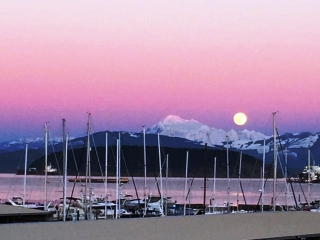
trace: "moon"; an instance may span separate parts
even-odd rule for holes
[[[244,113],[240,112],[239,112],[235,114],[233,118],[233,119],[235,123],[235,124],[240,125],[244,125],[247,121],[247,117]]]

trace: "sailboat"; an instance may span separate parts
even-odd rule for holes
[[[216,156],[214,159],[214,166],[213,173],[214,171],[213,182],[213,196],[210,200],[211,204],[207,206],[206,205],[205,211],[205,215],[217,214],[221,214],[228,213],[227,203],[224,203],[224,204],[220,206],[215,203],[216,199],[215,198],[216,176]]]
[[[18,196],[9,197],[7,202],[6,203],[10,205],[15,206],[27,208],[32,209],[43,210],[54,211],[53,207],[49,207],[51,203],[51,202],[48,204],[39,204],[28,202],[26,201],[27,193],[26,195],[27,179],[27,170],[28,150],[28,144],[26,144],[25,149],[25,154],[24,173],[23,192],[22,197]]]
[[[273,198],[272,196],[273,211],[276,211],[276,193],[277,175],[277,158],[278,158],[277,154],[277,150],[276,133],[276,129],[275,116],[277,112],[273,112],[273,131],[274,149],[274,163],[273,161],[274,171],[273,188]]]
[[[237,193],[237,210],[234,210],[230,213],[245,213],[249,211],[243,210],[244,209],[239,210],[239,193],[241,188],[242,190],[241,177],[241,173],[242,157],[242,152],[241,150],[240,155],[239,168],[238,177],[238,181],[239,183]],[[244,196],[245,195],[243,195],[245,203],[246,205],[246,200]]]
[[[24,174],[23,191],[23,197],[19,197],[15,196],[11,197],[8,198],[8,202],[6,203],[10,204],[14,206],[18,206],[28,208],[34,208],[32,209],[39,207],[34,203],[26,203],[26,180],[27,170],[26,172],[27,166],[28,148],[28,144],[26,144],[25,147],[25,155],[24,170]],[[41,207],[43,207],[44,206],[39,206]]]
[[[311,183],[316,183],[320,182],[320,166],[315,164],[315,162],[314,160],[311,166],[311,155],[310,149],[308,149],[308,160],[307,164],[299,175],[298,174],[298,179],[291,179],[292,182]]]

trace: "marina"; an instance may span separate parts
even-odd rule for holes
[[[230,198],[230,205],[237,206],[237,203],[242,205],[245,204],[244,197],[248,205],[261,205],[260,197],[262,186],[262,179],[241,179],[242,193],[238,179],[233,178],[227,179],[220,178],[216,179],[215,194],[214,193],[214,178],[207,178],[206,189],[206,206],[213,202],[213,193],[215,196],[214,202],[218,205],[223,205]],[[182,204],[204,204],[204,179],[200,178],[187,178],[187,187],[189,192],[187,200],[185,193],[185,178],[163,178],[163,196],[169,197],[171,201]],[[277,179],[276,186],[276,204],[281,205],[295,206],[295,202],[300,203],[314,202],[320,199],[320,184],[315,183],[311,184],[305,183],[288,183],[283,179]],[[2,203],[11,197],[23,197],[23,189],[24,179],[22,175],[8,174],[0,174],[0,183],[1,187],[0,194],[0,198]],[[36,175],[28,175],[26,181],[26,193],[25,200],[32,202],[39,202],[43,203],[45,196],[44,176]],[[120,183],[119,192],[120,199],[128,197],[135,199],[139,198],[144,199],[144,177],[133,177],[121,184]],[[63,176],[53,175],[47,177],[47,201],[58,204],[63,196]],[[68,182],[66,184],[66,195],[71,197],[80,198],[85,186],[83,182]],[[270,179],[265,182],[263,204],[268,205],[272,205],[273,189],[273,180]],[[156,179],[148,177],[146,180],[147,189],[146,190],[148,196],[160,196]],[[104,184],[92,182],[92,194],[103,199],[106,195],[106,189]],[[109,201],[115,200],[116,192],[116,183],[107,183],[107,196]],[[68,176],[68,178],[75,178],[75,176]],[[230,189],[228,190],[228,184]]]

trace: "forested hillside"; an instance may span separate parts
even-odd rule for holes
[[[216,175],[219,178],[227,178],[227,154],[226,150],[205,149],[197,149],[175,148],[164,147],[160,150],[163,168],[163,175],[165,174],[166,158],[168,155],[169,173],[169,177],[184,177],[186,164],[186,152],[189,151],[188,176],[204,177],[205,173],[209,177],[213,177],[214,159],[216,157],[217,170]],[[121,176],[144,176],[144,154],[143,147],[139,146],[121,146]],[[68,175],[77,175],[77,171],[81,175],[85,175],[86,163],[86,147],[81,149],[68,150]],[[262,160],[243,154],[242,159],[242,170],[241,177],[246,178],[259,178],[261,175]],[[90,152],[91,170],[91,174],[95,176],[103,176],[105,169],[105,147],[99,147],[97,148],[92,148]],[[147,173],[148,178],[159,174],[159,152],[158,147],[152,146],[146,147]],[[238,177],[238,171],[241,153],[229,150],[229,161],[230,177]],[[116,168],[116,146],[109,146],[108,151],[108,176],[115,176]],[[52,166],[59,169],[60,174],[63,167],[63,153],[61,152],[51,153],[48,157],[48,164],[52,163]],[[29,167],[34,167],[38,169],[44,169],[44,155],[31,164]],[[266,174],[270,167],[266,165]]]

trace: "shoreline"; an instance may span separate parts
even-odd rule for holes
[[[203,204],[204,201],[203,178],[188,178],[187,185],[190,192],[187,202],[185,200],[185,178],[171,177],[167,179],[163,177],[163,195],[171,198],[171,200],[181,204]],[[228,200],[227,188],[229,183],[230,187],[229,194],[230,202],[236,207],[237,199],[239,204],[244,204],[244,199],[240,187],[239,178],[230,178],[228,184],[228,179],[224,178],[216,178],[215,204],[221,205]],[[0,196],[1,202],[5,201],[10,197],[16,196],[23,197],[23,185],[24,175],[8,174],[0,174],[0,186],[1,184]],[[41,202],[45,200],[44,185],[45,175],[27,175],[26,182],[26,201],[34,200]],[[144,195],[144,177],[138,177],[130,178],[122,176],[128,178],[129,182],[121,184],[120,190],[120,197],[123,198],[127,195],[132,195],[132,198],[138,198],[142,199]],[[241,182],[246,200],[247,204],[257,204],[261,193],[262,182],[259,178],[249,179],[243,178]],[[63,182],[63,177],[59,175],[47,175],[47,202],[55,202],[62,198]],[[107,195],[110,201],[114,200],[116,196],[115,183],[107,183],[107,190],[104,183],[91,183],[93,193],[98,197],[103,197]],[[292,183],[297,202],[306,202],[308,188],[308,184],[304,183]],[[286,200],[286,189],[285,178],[277,179],[276,190],[277,204],[285,204]],[[73,191],[72,197],[80,197],[83,190],[84,192],[84,182],[67,182],[67,196],[69,197]],[[150,196],[159,196],[157,184],[154,177],[147,177],[147,183],[146,194]],[[266,182],[263,202],[267,205],[272,203],[273,189],[273,179],[270,179]],[[309,202],[320,199],[320,184],[311,184]],[[207,178],[206,201],[208,205],[213,197],[213,178]],[[290,185],[288,184],[289,190],[287,198],[288,205],[295,205]],[[67,176],[68,180],[76,176]]]

